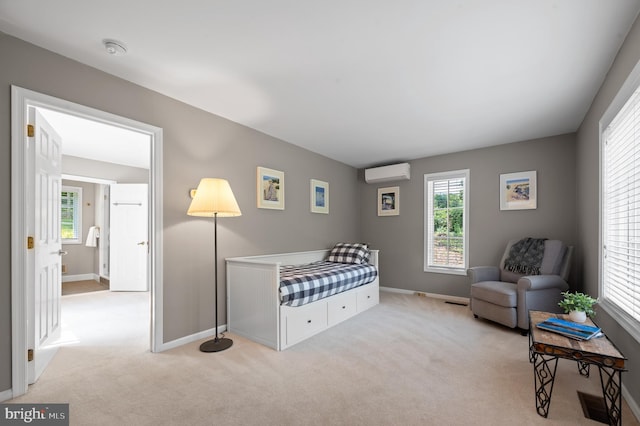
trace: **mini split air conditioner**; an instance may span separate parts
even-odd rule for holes
[[[397,164],[373,168],[365,169],[365,181],[368,183],[373,183],[403,180],[410,180],[410,163],[401,163]]]

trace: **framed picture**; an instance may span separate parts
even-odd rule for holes
[[[261,167],[257,167],[257,207],[260,208],[284,210],[285,202],[284,172]]]
[[[536,171],[527,171],[523,172],[504,174],[500,174],[500,210],[512,210],[533,209],[537,209],[537,198]]]
[[[392,216],[399,215],[400,202],[399,197],[399,187],[394,187],[378,188],[377,206],[378,216]]]
[[[313,179],[310,179],[310,185],[311,213],[318,213],[329,214],[329,183]]]

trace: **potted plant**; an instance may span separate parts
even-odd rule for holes
[[[568,313],[571,320],[575,322],[584,322],[587,316],[591,318],[596,314],[592,306],[597,302],[597,300],[583,293],[577,292],[572,293],[567,291],[561,293],[565,298],[557,304],[564,309],[565,313]]]

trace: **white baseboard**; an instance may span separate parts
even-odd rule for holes
[[[99,275],[94,273],[93,273],[88,274],[68,275],[63,275],[62,278],[62,282],[68,282],[79,281],[90,280],[99,281]]]
[[[455,303],[469,304],[469,298],[431,293],[429,293],[418,291],[401,289],[381,286],[379,290],[383,291],[404,294],[423,296],[438,299]]]
[[[160,344],[157,352],[162,352],[168,350],[190,343],[203,339],[214,336],[216,334],[213,327],[210,329],[206,330],[190,335],[168,342]],[[226,332],[227,328],[226,324],[218,326],[218,333]]]
[[[13,393],[12,389],[10,389],[0,392],[0,402],[6,401],[12,399],[13,397]]]
[[[630,409],[636,418],[636,419],[640,419],[640,407],[630,394],[624,385],[623,383],[622,385],[622,395],[625,400],[629,406]]]

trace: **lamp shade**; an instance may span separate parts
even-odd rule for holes
[[[223,217],[240,216],[241,212],[235,198],[227,179],[213,178],[202,178],[197,188],[195,195],[190,204],[187,214],[191,216],[208,217],[212,217],[216,216]]]

